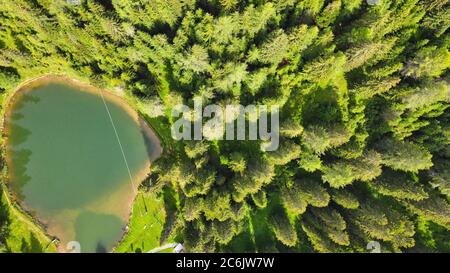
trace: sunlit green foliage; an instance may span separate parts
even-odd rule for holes
[[[322,252],[365,252],[367,241],[382,241],[383,251],[446,251],[444,240],[450,241],[449,223],[450,115],[449,101],[450,59],[450,3],[445,0],[417,0],[381,1],[373,6],[362,0],[214,1],[180,0],[82,0],[80,5],[72,5],[63,0],[0,0],[0,91],[6,99],[20,82],[47,73],[65,74],[109,89],[120,90],[135,101],[139,111],[149,117],[164,145],[164,156],[152,165],[152,180],[156,189],[170,188],[178,199],[165,232],[179,239],[188,251],[214,252],[224,249],[239,235],[258,233],[252,222],[258,222],[266,237],[272,239],[264,248],[271,251],[298,251],[306,249]],[[200,97],[205,104],[266,104],[280,106],[280,145],[277,151],[262,152],[258,141],[174,141],[166,131],[174,121],[170,114],[173,107],[181,102],[192,107],[194,97]],[[0,251],[8,250],[8,240],[4,240],[6,227],[0,227]]]

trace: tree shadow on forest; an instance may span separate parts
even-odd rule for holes
[[[39,241],[32,232],[31,234],[30,232],[30,241],[28,242],[24,239],[26,238],[22,238],[21,251],[24,253],[42,253],[46,250],[44,248]]]
[[[164,206],[166,213],[163,229],[160,239],[160,245],[166,244],[165,243],[168,238],[173,232],[176,226],[177,216],[176,212],[177,212],[175,193],[173,189],[165,186],[163,190]]]
[[[2,251],[2,247],[3,247],[7,249],[6,237],[7,239],[10,233],[10,216],[9,209],[7,204],[3,202],[2,198],[3,196],[3,192],[0,186],[0,252]]]

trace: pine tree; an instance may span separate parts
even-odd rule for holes
[[[308,151],[305,151],[300,155],[299,166],[309,172],[313,172],[322,168],[322,163],[319,155],[312,153]]]
[[[423,26],[427,29],[431,30],[437,37],[439,37],[443,34],[444,34],[447,29],[450,28],[450,16],[446,9],[442,8],[443,9],[435,9],[437,10],[431,12],[431,14],[423,19]]]
[[[208,151],[209,145],[206,141],[188,141],[190,142],[186,142],[186,144],[184,147],[186,155],[191,159],[196,158],[201,156]]]
[[[336,126],[332,128],[327,129],[320,126],[311,126],[306,128],[302,136],[303,142],[307,148],[314,152],[318,154],[323,154],[328,148],[332,147],[336,147],[348,141],[349,135],[345,129],[340,126]]]
[[[281,135],[291,138],[297,137],[301,135],[303,131],[303,127],[297,122],[296,122],[293,120],[287,120],[283,122],[280,127],[280,131]]]
[[[267,195],[265,191],[261,190],[256,193],[251,195],[252,197],[252,199],[256,206],[260,208],[264,208],[266,207],[268,202],[267,197]]]
[[[288,213],[294,215],[298,215],[303,214],[306,210],[308,204],[306,200],[307,199],[302,198],[299,187],[294,186],[290,186],[290,187],[287,185],[281,189],[281,198],[282,204]]]
[[[182,242],[187,252],[205,252],[224,251],[241,244],[241,239],[251,233],[255,240],[248,249],[263,251],[367,252],[366,243],[375,239],[381,243],[383,251],[448,251],[449,203],[450,114],[448,86],[450,71],[449,0],[406,0],[396,1],[328,0],[246,1],[224,0],[208,1],[142,0],[82,1],[82,5],[70,5],[63,1],[1,1],[0,8],[0,99],[5,107],[15,89],[23,81],[49,73],[67,75],[109,90],[122,90],[121,94],[154,128],[164,146],[164,155],[151,165],[151,186],[142,184],[158,194],[168,189],[176,193],[176,206],[168,212],[161,242],[168,242],[173,238]],[[169,112],[178,104],[190,105],[196,95],[209,104],[276,105],[280,107],[280,143],[278,151],[261,152],[259,141],[174,141],[167,132],[174,121]],[[0,252],[9,250],[8,225],[0,207]],[[204,130],[211,136],[218,132],[212,126]],[[268,238],[261,244],[258,234],[261,230]]]
[[[400,212],[386,205],[382,205],[380,201],[372,199],[373,200],[366,200],[359,209],[351,211],[350,222],[371,238],[390,242],[397,248],[406,247],[410,247],[414,245],[414,241],[413,236],[415,232],[413,222]]]
[[[403,203],[414,213],[416,213],[424,217],[424,218],[434,222],[448,228],[450,227],[450,206],[447,201],[435,193],[428,192],[429,198],[419,201],[407,200]]]
[[[326,27],[333,23],[337,18],[339,15],[342,4],[341,0],[334,0],[329,3],[329,4],[325,6],[320,14],[317,19],[317,24],[321,27]]]
[[[183,209],[183,216],[186,221],[191,221],[195,220],[199,218],[201,214],[203,205],[203,200],[202,198],[198,198],[192,197],[194,198],[187,198],[185,199],[185,203]]]
[[[408,62],[402,72],[403,75],[415,78],[430,77],[432,78],[437,77],[442,74],[442,72],[450,66],[450,52],[445,48],[438,48],[434,46],[422,48],[413,59]]]
[[[425,169],[428,169],[433,165],[431,160],[432,156],[428,151],[421,147],[415,144],[407,142],[402,142],[397,140],[391,139],[383,139],[378,145],[379,149],[382,159],[382,163],[387,166],[395,170],[402,170],[406,171],[415,172]]]
[[[330,253],[341,252],[342,250],[325,235],[324,235],[316,228],[314,224],[307,221],[312,219],[309,217],[307,218],[302,219],[301,223],[301,227],[307,236],[308,239],[313,247],[315,251],[323,253]]]
[[[381,167],[381,159],[380,155],[376,152],[372,151],[365,152],[365,154],[358,158],[350,160],[343,160],[326,167],[322,168],[323,173],[322,180],[329,183],[332,187],[337,188],[343,187],[351,183],[355,180],[370,181],[379,176],[382,172]]]
[[[215,241],[221,244],[225,245],[229,243],[233,238],[236,235],[241,231],[242,227],[240,222],[237,222],[229,219],[229,220],[222,221],[218,221],[216,220],[212,222],[211,229],[211,233],[215,235]]]
[[[230,158],[227,164],[232,171],[236,173],[238,173],[242,175],[243,173],[246,169],[247,165],[246,160],[242,154],[238,152],[235,152],[230,155]]]
[[[334,202],[344,208],[349,209],[357,209],[360,205],[358,199],[350,190],[346,189],[342,189],[338,190],[335,189],[331,191],[331,197]]]
[[[400,100],[401,104],[400,109],[404,107],[405,108],[412,111],[426,107],[440,101],[444,101],[446,99],[448,92],[447,83],[444,81],[430,81],[423,84],[414,88],[406,88],[402,89],[397,93],[396,97]]]
[[[338,76],[341,73],[343,73],[344,66],[346,62],[346,58],[344,54],[340,53],[341,54],[328,55],[330,56],[319,58],[312,62],[305,64],[303,71],[306,79],[312,82],[318,83],[323,86],[327,84],[331,80]]]
[[[443,194],[447,196],[450,196],[450,162],[447,160],[441,160],[443,159],[434,162],[434,164],[433,168],[428,172],[431,177],[430,185],[434,188],[436,188]]]
[[[330,196],[325,188],[321,186],[320,182],[309,179],[303,179],[301,180],[296,180],[293,186],[297,188],[299,192],[300,199],[304,200],[309,204],[316,207],[323,207],[327,206],[330,200]]]
[[[276,151],[270,152],[268,154],[267,158],[269,162],[275,165],[285,165],[291,161],[298,158],[301,154],[301,150],[300,146],[290,141],[283,141],[280,146]]]
[[[317,224],[316,228],[323,230],[332,241],[337,244],[344,246],[348,246],[350,243],[350,239],[348,234],[346,230],[347,225],[344,219],[339,212],[333,209],[326,207],[328,208],[311,208],[311,216],[314,218],[309,222],[316,222]]]
[[[370,185],[378,192],[384,195],[395,197],[397,199],[404,199],[420,201],[429,197],[419,182],[414,181],[409,174],[385,170],[381,176],[375,180],[371,181]]]
[[[286,214],[282,210],[278,210],[271,215],[269,221],[276,238],[281,242],[287,246],[295,246],[298,240],[296,231],[290,222]]]

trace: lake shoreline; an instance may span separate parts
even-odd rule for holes
[[[125,227],[128,227],[131,218],[133,214],[133,205],[139,194],[138,188],[150,173],[150,165],[162,155],[163,149],[161,141],[158,137],[154,129],[141,115],[138,110],[133,108],[126,100],[113,92],[106,89],[99,88],[81,80],[62,75],[54,74],[48,74],[26,80],[18,85],[13,91],[9,92],[3,104],[4,108],[1,123],[3,141],[1,147],[4,157],[7,169],[5,182],[6,194],[11,204],[19,210],[37,226],[38,226],[51,241],[59,240],[55,245],[59,253],[66,247],[60,244],[60,238],[48,232],[49,228],[35,213],[24,204],[20,202],[10,183],[11,179],[11,160],[7,145],[10,129],[7,121],[10,117],[15,102],[23,95],[37,87],[52,83],[56,83],[78,88],[83,92],[89,92],[121,107],[133,120],[142,130],[143,134],[155,144],[156,149],[149,156],[149,162],[145,164],[140,171],[136,173],[134,189],[136,194],[126,202],[126,210],[128,213],[124,218]],[[127,229],[124,228],[120,237],[111,250],[112,253],[118,244],[119,245],[127,233]]]

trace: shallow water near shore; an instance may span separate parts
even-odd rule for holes
[[[162,151],[159,141],[154,133],[130,107],[121,99],[104,91],[67,79],[57,78],[45,78],[23,87],[12,97],[5,117],[6,155],[9,172],[9,185],[19,204],[45,226],[48,233],[61,241],[58,248],[60,252],[71,251],[65,247],[72,241],[80,242],[81,252],[109,252],[123,235],[139,183],[148,175],[150,162],[159,156]]]

